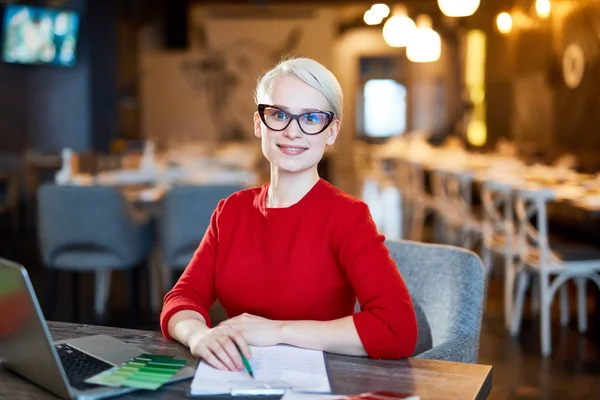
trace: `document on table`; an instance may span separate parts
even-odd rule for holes
[[[245,370],[239,371],[221,371],[214,368],[202,360],[198,366],[190,388],[190,396],[219,395],[283,394],[290,390],[311,393],[330,393],[331,389],[327,372],[323,351],[307,350],[285,345],[264,347],[251,347],[252,356],[249,360],[254,374],[254,379]]]

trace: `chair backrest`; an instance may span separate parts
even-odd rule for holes
[[[443,169],[433,169],[431,172],[431,188],[437,211],[441,214],[442,218],[449,224],[453,226],[460,226],[464,222],[461,217],[462,213],[457,206],[457,202],[456,197],[461,194],[460,189],[459,182],[454,175],[447,170]]]
[[[457,215],[461,222],[465,224],[474,220],[473,209],[472,204],[473,200],[472,195],[472,190],[474,179],[474,173],[470,171],[460,170],[450,170],[446,172],[447,176],[447,189],[448,199],[456,211]]]
[[[515,190],[515,208],[517,223],[518,253],[519,257],[522,262],[530,263],[535,262],[540,268],[544,268],[561,263],[558,257],[550,247],[547,208],[547,203],[555,198],[553,191],[548,188],[519,188]]]
[[[385,241],[389,251],[405,281],[415,305],[420,332],[415,356],[427,349],[427,341],[431,340],[432,349],[456,338],[461,338],[460,342],[468,345],[451,350],[457,353],[451,358],[457,361],[476,362],[478,353],[480,331],[481,327],[484,292],[484,270],[480,259],[475,253],[461,248],[443,245],[437,245],[406,241]]]
[[[92,249],[109,252],[125,263],[129,262],[129,255],[137,245],[133,224],[126,200],[118,189],[105,186],[64,186],[53,184],[45,184],[38,190],[38,234],[43,260],[46,265],[52,267],[56,259],[61,253],[75,249]]]
[[[182,268],[186,265],[176,265],[180,256],[192,253],[198,246],[210,223],[210,219],[220,200],[226,198],[235,192],[244,189],[241,185],[183,185],[174,187],[167,192],[163,201],[163,207],[161,215],[161,230],[160,237],[164,262],[175,268]]]
[[[394,172],[394,181],[401,191],[403,199],[407,201],[413,201],[416,194],[413,185],[411,165],[408,161],[402,158],[396,160]]]
[[[507,182],[501,182],[494,180],[485,180],[481,187],[481,196],[483,208],[483,240],[486,247],[491,248],[494,237],[494,235],[499,234],[505,236],[505,246],[513,247],[514,227],[514,202],[512,185]]]

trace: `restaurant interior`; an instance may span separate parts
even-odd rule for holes
[[[367,203],[379,231],[389,240],[405,240],[461,247],[478,254],[486,277],[477,363],[493,366],[492,399],[593,399],[600,393],[600,134],[600,94],[600,0],[404,0],[381,3],[357,0],[253,1],[153,0],[0,0],[2,50],[0,68],[0,256],[26,267],[47,320],[158,331],[162,299],[185,268],[204,233],[217,201],[236,191],[268,182],[269,168],[253,131],[254,91],[259,76],[285,57],[311,57],[334,72],[344,93],[344,118],[338,139],[319,164],[320,177]],[[57,263],[52,252],[84,237],[86,243],[108,249],[104,255],[80,247]],[[214,324],[228,317],[217,301],[210,312]],[[127,265],[110,265],[111,247],[129,261]],[[117,187],[120,199],[110,196]]]

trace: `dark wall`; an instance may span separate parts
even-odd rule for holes
[[[488,147],[494,146],[499,138],[509,136],[511,131],[511,116],[513,112],[513,95],[511,82],[513,78],[512,63],[513,59],[510,53],[510,48],[504,37],[495,29],[495,18],[497,14],[507,9],[507,1],[488,1],[482,3],[478,12],[478,27],[486,32],[486,41],[487,55],[485,71],[486,89],[486,118],[488,139],[487,143]]]
[[[597,111],[600,107],[600,35],[600,2],[595,0],[567,1],[553,4],[552,14],[549,20],[538,19],[528,0],[518,0],[513,3],[512,12],[525,15],[525,25],[516,21],[512,32],[506,36],[490,35],[488,61],[488,123],[490,129],[507,128],[502,118],[508,114],[500,106],[508,94],[510,101],[508,118],[503,119],[509,122],[508,136],[516,140],[521,152],[544,162],[551,162],[564,153],[572,153],[578,156],[581,170],[593,172],[600,169],[600,115]],[[580,83],[574,87],[568,87],[564,78],[563,61],[566,48],[573,43],[577,44],[583,52],[585,70]]]
[[[27,104],[27,72],[4,63],[0,63],[0,151],[5,152],[14,152],[18,151],[24,147],[26,142],[27,124],[27,113],[28,109]]]
[[[56,151],[64,147],[70,147],[77,152],[96,148],[105,149],[112,138],[116,137],[116,57],[114,0],[93,1],[89,0],[71,0],[66,2],[65,8],[81,12],[80,33],[78,48],[78,59],[76,65],[70,68],[0,64],[0,151],[20,152],[27,148],[49,151]]]
[[[558,147],[579,154],[582,161],[589,169],[600,169],[600,35],[600,1],[587,1],[573,8],[564,18],[561,30],[555,36],[556,47],[555,64],[561,63],[569,45],[575,44],[582,49],[585,63],[585,69],[580,83],[575,87],[568,87],[562,76],[558,76],[552,83],[555,95],[553,120],[556,127],[555,134]]]
[[[89,0],[87,6],[88,42],[92,44],[89,48],[90,82],[91,131],[92,129],[91,148],[105,152],[109,150],[109,142],[118,136],[118,119],[117,48],[117,0],[105,0],[101,1]]]

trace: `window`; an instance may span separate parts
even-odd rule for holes
[[[407,109],[406,98],[407,92],[405,86],[392,79],[370,79],[364,84],[363,93],[364,106],[363,111],[364,134],[368,137],[379,138],[383,138],[400,135],[404,133],[406,129],[406,117]]]

